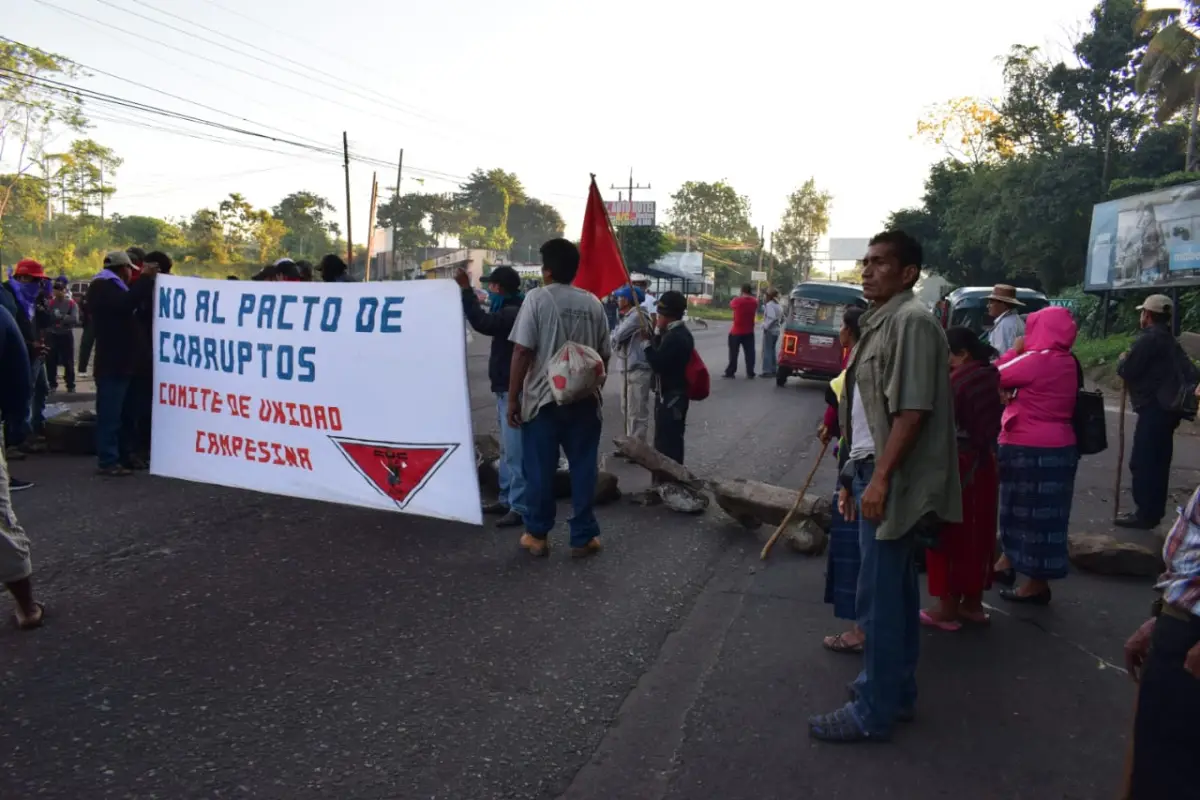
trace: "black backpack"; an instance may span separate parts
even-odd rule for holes
[[[1103,394],[1098,391],[1089,391],[1084,389],[1083,367],[1076,356],[1078,389],[1072,422],[1077,442],[1077,448],[1080,455],[1096,455],[1107,449],[1106,421]]]
[[[1200,372],[1179,343],[1175,340],[1172,356],[1174,364],[1174,379],[1165,386],[1159,397],[1159,401],[1167,411],[1179,415],[1182,419],[1196,420],[1198,410],[1197,387],[1200,382]]]

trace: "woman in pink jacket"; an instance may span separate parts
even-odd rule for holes
[[[995,581],[1013,587],[1017,572],[1029,578],[1021,587],[1001,590],[1001,596],[1008,601],[1046,605],[1051,601],[1050,580],[1065,578],[1068,568],[1068,528],[1078,456],[1072,422],[1080,374],[1078,363],[1071,351],[1078,331],[1069,310],[1051,306],[1027,317],[1025,336],[997,361],[1001,388],[1007,399],[999,439],[1000,503],[999,524],[1003,554],[995,567]]]

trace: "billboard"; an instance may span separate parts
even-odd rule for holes
[[[643,227],[655,226],[656,221],[656,201],[632,201],[632,209],[630,201],[620,200],[622,201],[605,201],[605,206],[612,224],[616,227],[630,226]]]
[[[1085,289],[1091,291],[1115,289],[1156,289],[1174,286],[1200,285],[1200,182],[1166,188],[1100,204],[1094,207],[1088,245]]]

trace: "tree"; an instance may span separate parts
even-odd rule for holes
[[[917,136],[944,149],[952,158],[974,165],[995,161],[1013,155],[1012,145],[1003,135],[997,136],[995,130],[1001,116],[989,103],[970,97],[959,97],[935,106],[917,123]]]
[[[313,258],[332,251],[334,240],[339,233],[338,224],[328,217],[334,210],[330,202],[322,196],[306,191],[297,191],[286,196],[272,209],[271,214],[285,226],[286,230],[281,239],[280,246],[286,252],[300,258]]]
[[[712,183],[688,181],[671,197],[672,205],[668,214],[670,221],[670,230],[677,235],[686,236],[701,235],[739,242],[758,243],[759,236],[749,221],[750,207],[748,198],[737,193],[732,186],[723,181]]]
[[[525,258],[532,261],[532,256],[547,240],[563,236],[565,228],[564,221],[558,211],[553,207],[535,198],[529,197],[523,202],[512,206],[509,211],[508,232],[512,239],[512,247],[514,258]]]
[[[1200,12],[1200,5],[1189,2],[1179,8],[1143,10],[1137,21],[1138,30],[1153,33],[1137,72],[1136,87],[1140,93],[1153,95],[1157,101],[1155,121],[1164,123],[1186,109],[1189,131],[1185,165],[1185,171],[1196,171],[1198,116],[1200,109],[1200,56],[1194,24]]]
[[[672,244],[670,237],[658,226],[626,226],[619,230],[619,239],[626,266],[631,272],[645,269],[671,250]]]
[[[827,191],[817,190],[815,179],[810,178],[798,189],[791,194],[779,227],[773,237],[773,248],[795,269],[782,276],[789,285],[801,276],[807,277],[818,241],[828,230],[830,218],[829,214],[832,197]]]
[[[229,263],[230,255],[220,214],[212,209],[200,209],[193,214],[186,227],[186,234],[192,255],[196,260],[221,264]]]
[[[450,194],[431,196],[430,203],[430,225],[431,231],[435,237],[460,236],[461,232],[473,225],[477,215],[476,211],[454,195]]]
[[[184,233],[180,226],[164,220],[152,217],[131,215],[125,216],[113,214],[110,221],[111,234],[116,243],[122,247],[133,245],[140,246],[147,250],[179,251],[185,248],[187,243]]]
[[[98,208],[102,217],[105,199],[115,193],[116,189],[112,182],[117,169],[123,162],[112,149],[99,144],[90,138],[72,141],[67,152],[46,156],[47,163],[54,162],[59,166],[48,180],[52,193],[57,190],[63,213],[90,214],[93,208]]]
[[[1050,82],[1051,65],[1046,61],[1037,47],[1014,45],[1004,59],[1003,74],[1006,93],[998,109],[998,116],[989,129],[993,140],[1002,141],[1011,152],[1032,153],[1053,152],[1069,143],[1071,135]]]
[[[54,126],[81,132],[88,123],[82,112],[82,99],[69,88],[57,88],[59,84],[46,83],[47,78],[58,81],[74,79],[80,72],[72,62],[60,56],[6,41],[0,41],[0,68],[5,76],[0,85],[0,164],[15,156],[15,175],[19,178],[43,162],[45,145]],[[9,182],[0,193],[0,221],[5,216],[16,182]]]
[[[436,238],[426,226],[439,199],[436,195],[416,194],[394,196],[377,209],[377,222],[380,226],[391,228],[396,239],[396,248],[400,253],[411,252],[418,248],[430,246],[436,243]]]
[[[524,189],[516,175],[497,168],[486,171],[477,168],[455,196],[459,208],[471,208],[475,213],[475,224],[488,229],[497,229],[507,231],[508,214],[511,206],[524,203],[527,199]]]

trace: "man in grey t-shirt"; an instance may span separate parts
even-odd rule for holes
[[[522,431],[523,467],[527,483],[525,529],[520,544],[534,556],[549,555],[547,538],[555,523],[554,479],[560,447],[569,461],[574,515],[569,519],[572,557],[586,557],[601,550],[592,501],[597,474],[601,418],[599,396],[562,406],[553,401],[545,364],[569,340],[595,349],[607,364],[611,351],[607,318],[598,297],[570,285],[579,269],[579,248],[565,239],[553,239],[541,246],[544,286],[528,292],[509,338],[514,344],[506,422]]]

